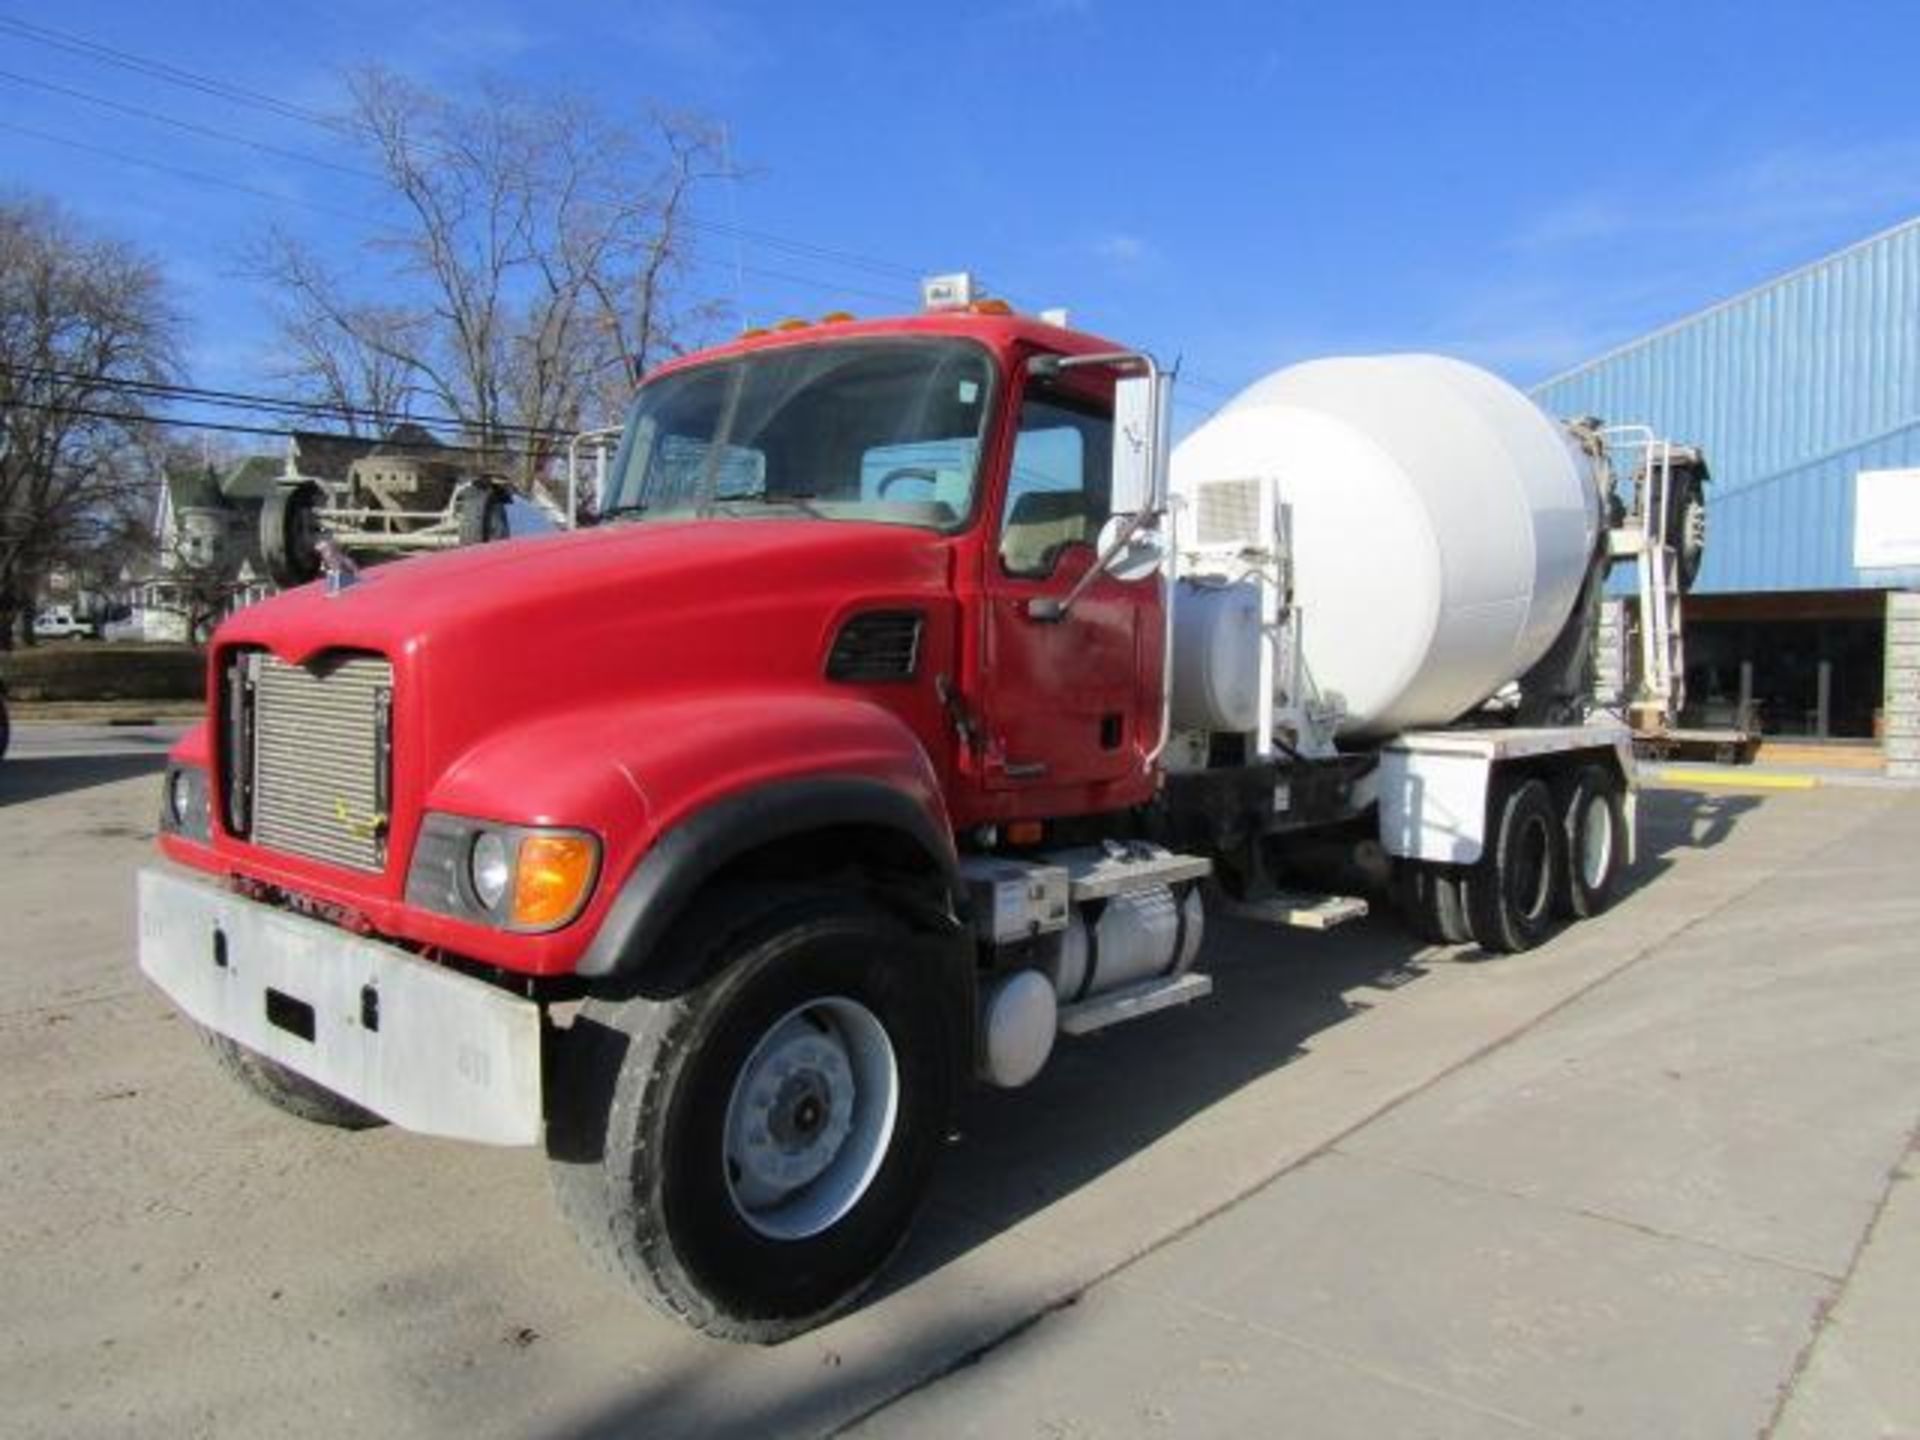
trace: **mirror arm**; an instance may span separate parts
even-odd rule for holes
[[[1073,605],[1087,589],[1112,563],[1149,521],[1158,519],[1159,511],[1142,510],[1135,513],[1115,538],[1063,597],[1036,597],[1029,602],[1027,612],[1031,619],[1052,623],[1064,620]]]

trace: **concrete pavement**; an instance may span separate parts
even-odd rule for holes
[[[159,754],[34,756],[0,766],[0,1090],[1,1388],[14,1434],[816,1435],[861,1422],[873,1433],[1504,1433],[1755,1433],[1784,1388],[1783,1435],[1877,1433],[1818,1428],[1835,1416],[1900,1415],[1905,1286],[1868,1280],[1912,1251],[1884,1179],[1914,1077],[1911,863],[1917,800],[1891,791],[1647,794],[1638,887],[1615,912],[1523,958],[1419,949],[1383,921],[1315,937],[1222,923],[1208,942],[1220,992],[1208,1003],[1069,1045],[1030,1090],[979,1095],[912,1247],[869,1303],[842,1322],[776,1350],[740,1350],[691,1337],[598,1282],[556,1221],[538,1154],[302,1127],[233,1090],[131,965],[131,873],[149,856]]]
[[[1289,1435],[1864,1436],[1920,1435],[1920,1302],[1911,1289],[1920,1240],[1913,1133],[1920,1119],[1919,804],[1878,805],[1786,867],[1749,870],[1758,880],[1551,1016],[1353,1131],[1255,1194],[1130,1266],[965,1368],[875,1414],[858,1433],[1011,1436],[1285,1433]],[[1769,847],[1783,860],[1794,844],[1783,834]]]

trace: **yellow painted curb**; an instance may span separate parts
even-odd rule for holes
[[[1742,789],[1809,790],[1817,787],[1820,782],[1816,776],[1784,774],[1757,774],[1671,767],[1661,767],[1652,778],[1658,783],[1663,782]]]

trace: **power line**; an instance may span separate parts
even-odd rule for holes
[[[75,34],[0,14],[0,32],[239,105],[262,110],[321,129],[338,138],[379,139],[376,131],[359,122],[296,105],[274,96]],[[279,146],[140,106],[1,70],[0,79],[33,87],[187,132],[383,184],[387,178],[372,171]],[[929,270],[764,230],[682,215],[675,222],[687,229],[733,239],[802,258],[891,278],[920,280]],[[208,185],[366,225],[379,221],[220,176],[133,155],[0,120],[0,126],[28,137]],[[779,270],[735,265],[735,273],[893,304],[897,295]],[[1196,375],[1188,377],[1194,387],[1228,397],[1236,388]],[[446,157],[450,152],[418,141],[402,142],[403,151]],[[687,264],[714,267],[725,262],[688,256]],[[624,196],[604,195],[613,204],[628,204]]]
[[[275,97],[61,31],[0,14],[0,29],[21,38],[236,103],[261,109],[326,130],[337,137],[380,138],[369,126],[290,104]],[[794,255],[863,270],[883,276],[918,280],[923,271],[900,263],[771,232],[682,216],[678,222],[692,229],[738,239]],[[34,84],[92,103],[133,113],[195,132],[359,175],[368,173],[294,151],[283,151],[227,132],[132,107],[100,96],[8,75],[19,83]],[[402,143],[402,149],[447,158],[448,151],[416,141]],[[624,197],[607,196],[611,203],[625,203]]]
[[[43,45],[162,80],[220,98],[266,110],[339,132],[341,123],[321,113],[296,106],[277,97],[253,91],[160,61],[130,53],[68,32],[59,31],[10,16],[0,15],[0,29]]]
[[[55,413],[130,425],[141,425],[291,439],[315,433],[240,423],[173,419],[165,416],[102,409],[94,406],[69,406],[33,401],[20,401],[14,407],[41,413]],[[414,451],[431,454],[498,454],[499,450],[487,447],[453,443],[430,443],[340,435],[328,437],[343,440],[361,440],[384,451]]]
[[[113,392],[233,409],[264,411],[286,415],[359,420],[388,425],[413,424],[428,429],[485,430],[527,439],[568,439],[575,430],[500,422],[489,424],[448,416],[426,415],[325,401],[315,401],[104,375],[96,375],[47,367],[18,366],[0,362],[0,371],[28,380],[87,384]]]
[[[0,80],[78,101],[118,113],[225,143],[240,145],[277,158],[291,159],[369,181],[384,183],[385,177],[373,171],[331,160],[305,152],[281,147],[216,127],[205,125],[159,111],[0,68]]]
[[[335,209],[301,197],[282,195],[257,186],[162,161],[153,160],[0,119],[0,129],[59,146],[167,174],[196,183],[252,195],[278,204],[293,205],[357,224],[372,223],[368,217]]]
[[[284,195],[229,178],[143,157],[0,119],[0,129],[129,165],[161,172],[194,183],[248,194],[281,205],[288,205],[364,225],[381,224],[371,216],[338,210],[300,196]],[[831,293],[889,303],[897,301],[896,295],[831,280],[753,266],[743,266],[744,274],[819,289]],[[693,267],[711,267],[725,262],[688,254],[681,261]]]
[[[251,195],[278,205],[293,206],[360,225],[374,226],[383,223],[370,215],[338,210],[302,196],[280,194],[248,183],[90,143],[0,119],[0,128],[26,137],[204,185]],[[897,296],[846,283],[753,266],[743,266],[744,273],[768,279],[820,289],[830,293],[894,303]],[[725,262],[692,255],[680,257],[688,266],[711,266]]]

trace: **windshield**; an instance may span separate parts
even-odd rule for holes
[[[764,514],[875,521],[950,530],[970,514],[993,370],[985,350],[960,340],[845,341],[766,351],[666,375],[641,387],[601,507],[602,518],[651,519]]]

